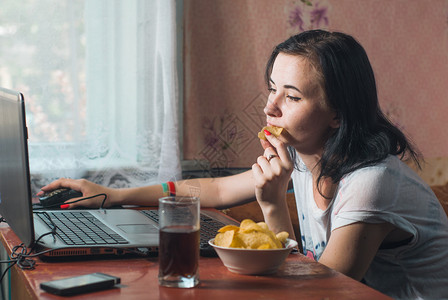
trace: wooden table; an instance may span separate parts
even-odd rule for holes
[[[23,270],[15,266],[10,271],[12,299],[67,299],[44,292],[40,287],[41,282],[96,272],[101,272],[120,277],[122,283],[118,288],[71,297],[68,299],[208,299],[304,299],[391,299],[379,292],[322,265],[300,254],[291,254],[277,273],[269,276],[252,276],[235,274],[227,270],[219,258],[201,258],[199,266],[201,283],[198,287],[191,289],[183,289],[160,287],[157,280],[158,270],[158,258],[132,258],[75,260],[69,261],[48,262],[37,259],[35,269],[31,270]],[[9,255],[13,246],[20,245],[20,241],[7,225],[3,224],[0,228],[0,240]]]

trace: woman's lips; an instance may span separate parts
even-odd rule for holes
[[[266,126],[281,127],[281,128],[283,127],[269,122],[268,121]]]

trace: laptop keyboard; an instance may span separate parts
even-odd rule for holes
[[[200,254],[203,256],[216,256],[216,252],[208,243],[208,241],[216,236],[218,229],[227,225],[217,220],[213,219],[206,215],[201,213],[200,218]],[[157,223],[159,222],[158,210],[141,210],[141,212],[151,219]]]
[[[51,228],[56,227],[56,235],[68,245],[74,245],[78,246],[89,245],[114,245],[128,244],[128,241],[116,233],[96,218],[89,212],[52,211],[50,212],[34,212],[39,218]],[[216,252],[207,242],[216,236],[218,229],[227,225],[208,216],[201,213],[200,218],[200,252],[201,256],[216,256]],[[158,210],[141,210],[142,213],[157,223],[159,222]]]
[[[35,212],[36,215],[51,228],[56,227],[56,235],[68,245],[83,245],[122,244],[128,244],[128,241],[123,238],[108,227],[90,213],[88,212],[68,212],[57,211],[55,212]]]

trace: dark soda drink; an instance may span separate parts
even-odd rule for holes
[[[200,235],[199,230],[195,229],[190,226],[172,226],[160,229],[159,256],[159,276],[177,277],[179,276],[188,278],[196,275],[198,268],[199,251]]]

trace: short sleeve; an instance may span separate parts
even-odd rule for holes
[[[400,175],[392,170],[381,164],[379,165],[361,169],[350,174],[342,179],[338,188],[334,203],[332,214],[332,226],[331,230],[347,225],[358,222],[374,223],[389,222],[393,223],[393,209],[397,204],[397,197],[400,184]]]

